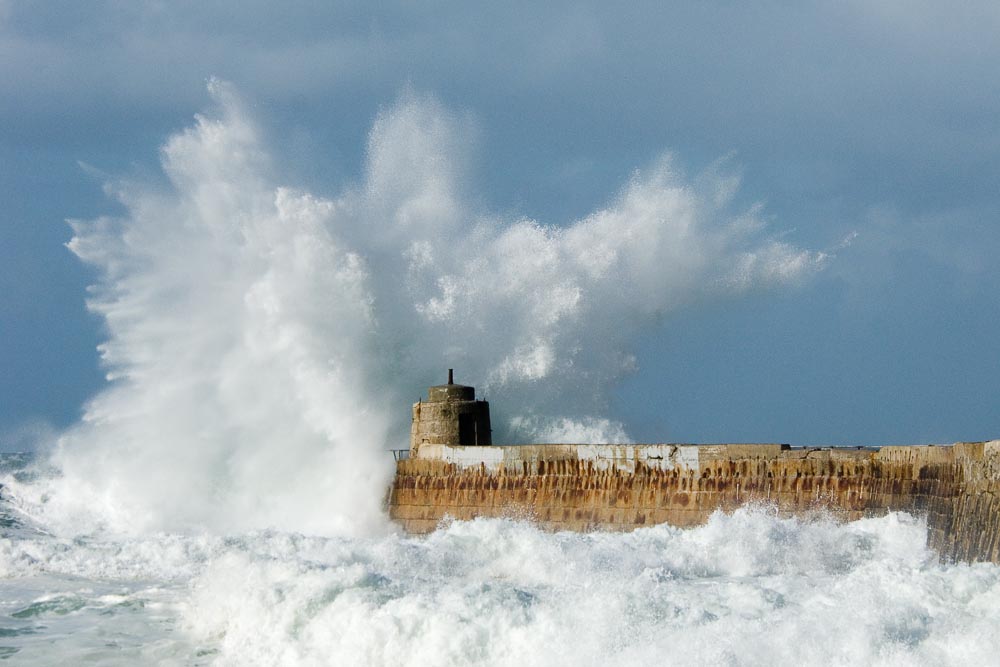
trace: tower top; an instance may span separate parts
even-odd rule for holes
[[[433,386],[428,389],[428,402],[455,401],[475,401],[475,392],[474,387],[455,384],[453,369],[448,369],[448,383],[444,385]]]

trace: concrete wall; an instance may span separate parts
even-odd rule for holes
[[[445,516],[464,520],[479,517],[526,517],[551,530],[626,530],[661,523],[683,526],[702,524],[715,509],[730,510],[749,502],[772,503],[782,513],[802,514],[821,508],[847,520],[902,510],[928,516],[929,542],[945,559],[1000,561],[1000,441],[939,446],[864,448],[791,448],[781,445],[541,445],[474,447],[423,445],[414,457],[399,461],[388,504],[390,516],[411,532],[431,532]]]

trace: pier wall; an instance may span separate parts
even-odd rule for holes
[[[804,514],[822,509],[846,521],[899,510],[927,516],[929,544],[946,560],[1000,562],[1000,440],[942,446],[896,446],[876,448],[795,448],[774,444],[726,445],[544,445],[478,446],[422,445],[417,456],[398,461],[395,479],[388,498],[389,516],[412,533],[430,532],[445,518],[510,517],[530,519],[549,530],[627,530],[662,523],[678,526],[702,525],[715,510],[729,511],[751,502],[770,503],[779,513]]]

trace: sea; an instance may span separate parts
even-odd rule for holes
[[[98,352],[107,383],[80,408],[80,419],[66,428],[30,424],[29,453],[0,455],[0,661],[20,665],[456,666],[723,665],[1000,665],[1000,566],[941,562],[927,547],[923,519],[900,513],[843,524],[821,514],[788,519],[765,505],[713,516],[700,528],[647,527],[628,533],[547,533],[515,520],[446,521],[428,536],[407,536],[389,522],[382,506],[394,471],[390,447],[406,446],[412,402],[449,369],[491,401],[496,442],[624,443],[632,440],[610,406],[624,379],[641,371],[637,349],[680,308],[797,285],[828,265],[833,257],[789,243],[757,206],[742,207],[737,176],[719,167],[688,177],[668,153],[621,179],[619,192],[577,220],[546,221],[488,208],[475,187],[466,123],[429,95],[404,94],[374,118],[357,176],[304,189],[277,129],[259,122],[233,85],[210,79],[211,106],[165,140],[159,152],[161,171],[102,176],[110,202],[106,216],[72,221],[68,246],[93,278],[85,299],[103,334]]]
[[[941,563],[927,547],[925,521],[904,512],[842,524],[823,514],[802,518],[782,518],[766,505],[713,515],[706,525],[685,530],[662,525],[624,533],[547,533],[526,522],[496,519],[446,522],[428,536],[408,536],[386,522],[379,535],[348,537],[279,530],[154,532],[138,535],[50,526],[32,515],[38,489],[60,473],[40,458],[27,454],[4,454],[0,460],[0,660],[19,665],[511,665],[991,665],[1000,663],[1000,567],[992,564]]]

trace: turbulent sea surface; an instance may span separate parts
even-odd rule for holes
[[[46,498],[35,494],[55,473],[16,453],[3,456],[0,557],[0,659],[23,665],[81,664],[272,665],[625,665],[648,664],[746,665],[979,665],[996,664],[1000,650],[1000,568],[993,565],[940,564],[924,546],[925,524],[905,513],[840,525],[820,515],[807,520],[779,518],[763,507],[716,515],[703,527],[683,530],[660,525],[626,534],[546,534],[525,523],[497,520],[450,523],[427,537],[409,537],[386,529],[373,537],[328,537],[275,530],[234,533],[155,533],[129,536],[100,531],[78,534],[64,528],[57,534],[31,514]]]

